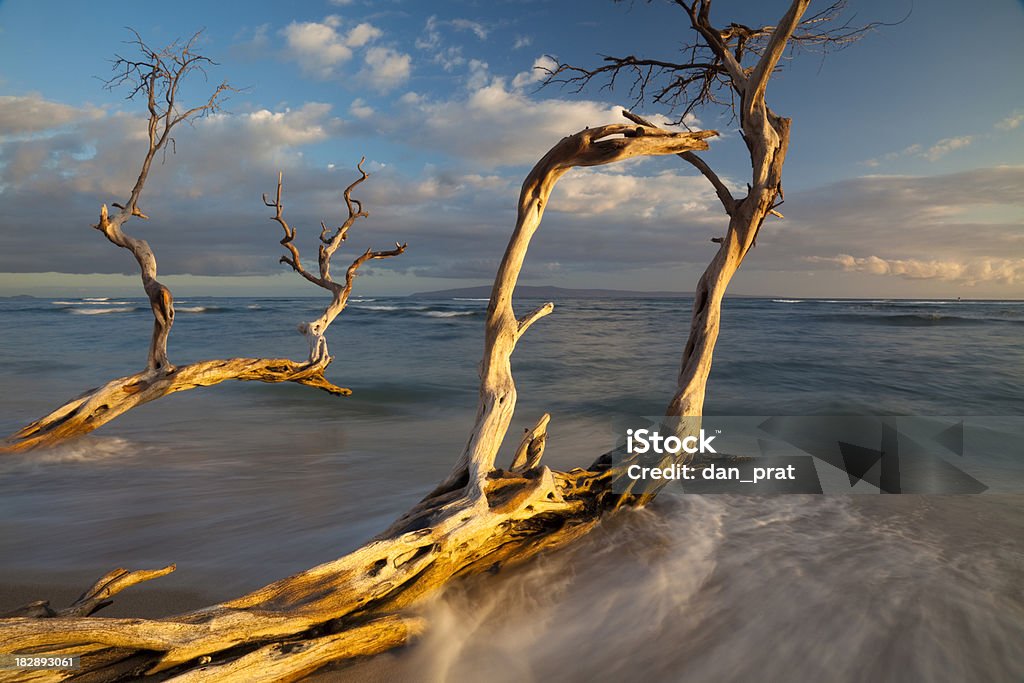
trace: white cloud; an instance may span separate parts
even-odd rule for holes
[[[341,63],[348,61],[352,55],[352,49],[346,45],[334,26],[329,23],[305,22],[301,23],[293,22],[282,30],[292,57],[298,62],[304,71],[319,78],[330,78],[334,73],[334,68]]]
[[[391,135],[414,126],[424,132],[411,142],[467,160],[477,168],[490,168],[535,163],[558,139],[588,127],[624,122],[622,107],[588,100],[534,99],[502,77],[492,75],[483,61],[471,60],[466,91],[447,99],[436,100],[417,93],[404,93],[388,116],[381,116],[376,122],[380,135]],[[664,117],[650,116],[657,122],[664,121]],[[521,74],[520,85],[527,76]]]
[[[39,93],[32,93],[24,96],[0,96],[0,136],[29,134],[55,128],[76,122],[101,118],[104,114],[103,109],[92,107],[76,107],[46,100]]]
[[[942,139],[930,147],[924,152],[923,156],[930,161],[935,161],[954,150],[963,148],[969,146],[973,141],[973,136],[960,136]]]
[[[220,113],[198,122],[197,126],[207,135],[224,137],[231,128],[241,128],[248,137],[253,137],[253,142],[257,139],[274,146],[301,146],[323,141],[329,137],[331,128],[337,126],[342,122],[328,118],[333,107],[328,103],[309,102],[296,109],[286,109],[274,112],[264,108],[247,114],[235,115]]]
[[[144,224],[133,220],[128,232],[145,234],[159,254],[162,273],[270,272],[276,260],[273,231],[264,230],[266,211],[259,199],[261,192],[273,190],[279,169],[284,171],[286,192],[292,200],[290,212],[295,224],[306,225],[338,213],[338,185],[352,175],[352,159],[343,160],[344,170],[328,173],[302,156],[305,148],[341,134],[345,123],[332,115],[331,105],[312,102],[290,109],[265,109],[235,114],[221,112],[177,129],[177,147],[153,165],[140,203],[151,219]],[[40,101],[40,110],[61,113],[48,119],[54,126],[24,138],[0,138],[0,187],[6,208],[0,222],[0,271],[121,272],[132,267],[132,262],[89,229],[102,202],[124,201],[137,176],[145,148],[146,119],[137,113],[103,112],[97,117],[70,117],[57,103]],[[35,228],[32,232],[10,229],[29,221]]]
[[[217,193],[239,179],[223,169],[225,159],[238,160],[231,166],[240,172],[295,165],[297,148],[323,141],[340,131],[343,122],[331,116],[331,104],[309,102],[298,108],[275,111],[263,109],[241,114],[217,113],[196,121],[189,132],[179,131],[175,153],[168,156],[168,164],[154,165],[146,196],[158,193],[175,193],[192,197]],[[47,130],[49,134],[0,144],[0,184],[13,192],[29,191],[42,192],[62,190],[117,197],[125,194],[138,171],[146,127],[146,120],[140,115],[117,112],[86,120],[67,131]]]
[[[535,60],[530,71],[522,72],[516,75],[513,79],[512,84],[513,88],[519,89],[531,84],[541,82],[557,67],[557,63],[550,57],[546,55],[542,55]]]
[[[934,162],[940,159],[953,151],[967,147],[975,141],[977,136],[971,135],[944,138],[927,147],[920,144],[912,144],[900,150],[887,153],[879,157],[866,160],[863,164],[872,168],[876,168],[887,162],[891,162],[900,158],[914,157]]]
[[[426,20],[423,33],[415,42],[415,46],[420,49],[428,50],[437,48],[440,44],[442,39],[439,29],[439,23],[437,17],[433,15]]]
[[[982,283],[996,283],[1010,285],[1024,282],[1024,258],[1016,259],[989,257],[968,259],[926,260],[912,258],[904,259],[887,259],[876,256],[857,257],[847,254],[839,254],[834,257],[807,257],[808,262],[836,264],[848,272],[860,272],[886,276],[894,276],[912,280],[937,280],[960,283],[966,286],[975,286]]]
[[[995,128],[1000,130],[1007,131],[1013,130],[1019,127],[1024,120],[1024,113],[1018,112],[1014,112],[1014,114],[1003,119],[995,124]]]
[[[361,98],[356,98],[351,104],[349,110],[352,115],[360,119],[367,119],[373,116],[376,111]]]
[[[452,72],[456,68],[466,63],[466,59],[462,55],[462,50],[461,46],[448,46],[438,50],[431,58],[432,62],[441,66],[447,72]]]
[[[345,44],[350,47],[356,48],[361,47],[378,38],[382,35],[382,31],[370,24],[365,22],[357,25],[350,30],[345,39]]]
[[[476,35],[479,40],[486,40],[489,32],[481,23],[467,19],[457,18],[449,22],[451,26],[461,31],[470,31]]]
[[[623,172],[621,168],[608,167],[603,169],[573,169],[559,182],[552,194],[549,211],[566,213],[575,216],[602,216],[636,220],[640,223],[683,220],[694,224],[708,221],[717,225],[722,223],[722,211],[711,185],[702,177],[684,174],[677,171],[668,171],[653,175],[645,175],[639,172]]]
[[[532,39],[528,36],[516,36],[513,46],[513,50],[524,48],[530,46],[532,43]]]
[[[280,31],[285,38],[289,55],[298,63],[305,73],[317,78],[327,79],[337,75],[337,67],[352,59],[354,48],[360,48],[382,36],[382,31],[368,23],[359,23],[344,34],[339,31],[344,22],[336,15],[331,15],[318,22],[293,22]]]
[[[555,142],[566,134],[583,128],[621,120],[620,109],[591,101],[533,100],[516,91],[507,90],[502,79],[497,78],[470,91],[466,96],[443,100],[431,100],[421,94],[407,93],[401,97],[391,116],[380,120],[381,132],[386,135],[416,125],[425,133],[412,142],[468,159],[478,167],[491,168],[497,166],[533,163]],[[483,63],[476,66],[478,76],[483,73]]]
[[[373,88],[382,92],[388,92],[408,80],[411,70],[411,56],[386,47],[373,47],[366,50],[365,61],[366,67],[363,72],[363,77],[367,79]]]
[[[487,63],[477,59],[470,59],[468,67],[468,75],[466,81],[466,88],[471,91],[476,91],[486,86],[491,79],[489,68]]]

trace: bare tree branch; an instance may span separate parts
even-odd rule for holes
[[[133,408],[176,392],[215,385],[228,380],[299,383],[339,396],[351,395],[351,391],[327,380],[323,372],[331,361],[323,332],[346,305],[359,266],[369,260],[387,258],[404,252],[405,244],[388,251],[369,251],[359,256],[347,270],[344,284],[332,281],[329,262],[355,221],[368,215],[350,193],[368,177],[359,163],[360,178],[347,187],[343,195],[350,217],[330,237],[325,225],[321,234],[319,277],[303,268],[297,247],[292,243],[296,233],[283,216],[281,175],[273,203],[264,196],[265,205],[276,208],[274,218],[286,233],[281,242],[291,254],[281,259],[311,282],[332,292],[332,302],[319,319],[298,326],[311,345],[307,363],[278,358],[239,358],[203,361],[176,368],[167,357],[167,341],[174,319],[173,298],[169,289],[157,281],[156,257],[146,241],[126,235],[121,226],[132,217],[147,218],[139,208],[139,201],[155,155],[174,143],[171,133],[177,125],[218,111],[225,95],[234,89],[222,82],[202,105],[182,109],[178,99],[179,89],[190,74],[206,75],[205,67],[215,62],[195,51],[200,32],[184,42],[177,41],[162,50],[152,49],[133,31],[135,39],[129,42],[142,54],[137,60],[118,56],[114,63],[116,75],[107,82],[108,88],[128,87],[128,98],[145,97],[148,113],[148,146],[135,184],[125,204],[113,204],[120,211],[111,217],[105,204],[101,208],[99,221],[95,226],[114,244],[132,252],[139,264],[142,280],[155,318],[145,371],[112,380],[70,401],[7,437],[0,445],[0,453],[18,452],[51,445],[91,432]]]
[[[600,54],[601,64],[591,67],[569,64],[554,58],[555,66],[549,70],[543,85],[560,85],[578,93],[593,83],[599,83],[601,89],[614,90],[621,78],[629,82],[627,91],[633,110],[647,104],[666,106],[676,116],[675,123],[685,124],[688,115],[697,109],[710,105],[734,109],[748,89],[747,80],[753,81],[753,88],[763,87],[768,77],[778,66],[781,55],[772,56],[755,78],[756,65],[766,55],[772,37],[786,20],[780,20],[779,25],[747,26],[733,22],[721,30],[711,22],[711,0],[672,0],[688,17],[697,39],[682,44],[677,52],[686,58],[679,60],[654,59],[633,54],[621,56]],[[846,16],[847,0],[837,0],[793,27],[785,44],[791,50],[819,51],[825,53],[845,48],[879,27],[901,24],[909,15],[890,23],[878,21],[861,24],[854,24],[854,16]]]
[[[81,617],[88,616],[111,604],[114,595],[134,585],[166,575],[174,571],[176,566],[172,564],[160,569],[131,571],[121,568],[109,572],[98,580],[67,608],[55,611],[49,605],[48,601],[37,601],[16,610],[2,614],[0,618],[20,617],[43,618],[66,617]]]
[[[479,491],[490,471],[511,419],[516,401],[516,390],[511,371],[510,358],[518,340],[529,325],[550,311],[547,305],[519,321],[512,308],[512,296],[531,238],[539,226],[551,192],[558,180],[572,168],[607,164],[638,156],[674,154],[707,147],[706,139],[718,134],[714,131],[675,133],[652,127],[612,124],[585,130],[562,139],[534,167],[523,183],[519,201],[517,223],[497,272],[488,309],[485,339],[485,351],[480,370],[481,384],[477,419],[463,454],[448,478],[436,489],[435,493],[469,483],[471,490]]]
[[[407,244],[396,244],[395,249],[380,251],[370,249],[356,258],[346,270],[344,283],[334,282],[330,271],[332,259],[336,251],[347,238],[350,229],[358,219],[369,217],[369,212],[364,210],[361,202],[351,196],[353,190],[370,176],[362,167],[365,160],[364,156],[356,166],[361,176],[351,183],[342,194],[348,211],[348,218],[332,232],[322,221],[318,252],[319,276],[314,275],[303,267],[298,248],[294,243],[296,232],[283,216],[284,207],[282,201],[283,175],[279,174],[275,199],[271,202],[264,193],[263,200],[265,205],[275,209],[275,215],[270,218],[280,224],[285,234],[280,243],[289,251],[290,256],[282,256],[280,261],[290,266],[307,280],[332,293],[332,300],[320,317],[313,321],[301,323],[298,329],[309,341],[309,363],[326,364],[330,362],[325,333],[327,328],[347,305],[358,269],[367,261],[398,256],[406,250]]]
[[[148,353],[147,366],[151,372],[170,372],[175,369],[168,359],[167,342],[174,319],[173,298],[169,289],[157,281],[157,262],[152,250],[146,241],[124,234],[122,227],[131,217],[148,218],[140,209],[139,204],[154,158],[173,143],[172,132],[177,125],[218,111],[226,95],[234,90],[226,81],[217,86],[204,103],[181,111],[178,98],[180,85],[194,72],[206,76],[205,66],[215,64],[212,60],[196,52],[195,46],[202,32],[195,34],[185,42],[175,41],[163,49],[154,49],[144,42],[136,31],[129,29],[135,38],[129,42],[137,51],[140,57],[128,58],[118,55],[113,64],[115,75],[105,82],[106,89],[129,88],[127,98],[145,97],[148,114],[147,131],[148,144],[137,177],[126,202],[111,204],[120,210],[115,216],[109,216],[106,204],[101,209],[100,220],[94,227],[99,230],[114,244],[130,251],[138,262],[145,292],[148,296],[154,317],[154,329]]]
[[[716,174],[699,155],[693,152],[681,152],[678,156],[697,168],[712,184],[727,214],[731,215],[737,202],[729,190]],[[652,126],[651,122],[627,110],[623,110],[623,116],[641,125]]]
[[[0,619],[0,638],[9,652],[60,652],[71,646],[83,657],[83,672],[98,681],[165,672],[182,680],[229,680],[256,672],[290,681],[329,662],[378,652],[405,642],[422,630],[422,622],[405,611],[459,576],[492,570],[569,542],[592,529],[615,498],[610,488],[612,473],[604,466],[556,473],[541,464],[549,416],[544,415],[522,441],[509,471],[494,467],[494,455],[503,441],[516,400],[509,361],[517,340],[526,327],[551,311],[550,304],[518,319],[511,306],[512,295],[533,233],[537,230],[555,182],[573,167],[607,164],[642,155],[664,155],[705,148],[713,131],[677,133],[635,125],[615,124],[582,131],[561,140],[540,160],[523,183],[516,225],[497,275],[488,310],[481,378],[481,408],[464,456],[466,465],[454,486],[437,490],[378,536],[350,554],[223,603],[166,619],[20,618]],[[366,252],[349,269],[372,258],[386,257],[390,252]],[[362,210],[354,204],[350,214]]]
[[[439,486],[380,535],[345,556],[218,605],[160,620],[74,618],[0,620],[0,637],[8,652],[61,652],[72,646],[83,658],[83,674],[96,681],[164,672],[188,680],[225,679],[246,676],[266,662],[281,679],[292,680],[320,665],[376,651],[404,641],[422,628],[420,621],[407,622],[409,610],[459,577],[493,571],[573,541],[597,526],[604,513],[621,505],[643,505],[654,494],[629,495],[611,487],[625,467],[606,453],[587,468],[558,473],[541,464],[550,418],[546,414],[523,436],[508,471],[494,465],[514,412],[517,397],[510,358],[525,329],[551,311],[549,304],[519,319],[511,302],[530,241],[539,226],[555,183],[571,168],[611,163],[641,155],[682,155],[705,148],[714,131],[675,133],[643,125],[634,117],[634,125],[616,124],[588,129],[562,139],[532,168],[521,189],[515,227],[498,269],[488,306],[477,415],[467,444],[452,472]],[[688,14],[699,37],[706,39],[702,58],[691,56],[690,63],[713,61],[702,78],[691,81],[704,94],[709,85],[725,83],[741,101],[741,130],[752,160],[748,195],[734,199],[711,169],[696,156],[682,157],[703,172],[730,211],[728,227],[697,286],[675,394],[666,409],[678,431],[693,435],[700,426],[707,380],[720,327],[721,304],[726,288],[754,243],[761,224],[782,200],[781,174],[788,147],[791,121],[772,112],[766,105],[764,81],[775,70],[780,48],[796,35],[807,0],[795,0],[778,26],[752,30],[735,24],[720,32],[710,22],[710,0],[676,1]],[[764,74],[740,66],[748,55],[756,56]],[[630,65],[640,68],[641,86],[648,87],[642,69],[656,65]],[[350,217],[362,207],[349,203]],[[377,252],[367,252],[356,260],[373,258]]]

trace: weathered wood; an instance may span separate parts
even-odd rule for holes
[[[145,371],[113,380],[78,397],[9,436],[0,446],[0,453],[13,453],[56,444],[88,433],[136,407],[177,392],[215,385],[228,380],[255,381],[270,383],[292,382],[319,389],[338,396],[349,396],[352,390],[332,384],[323,374],[329,360],[316,363],[301,363],[281,358],[234,358],[202,361],[174,368],[169,371]]]
[[[321,223],[319,254],[319,278],[303,269],[298,248],[293,242],[296,232],[283,217],[282,178],[279,174],[276,200],[263,202],[276,210],[273,219],[281,225],[286,235],[281,241],[291,255],[280,258],[309,281],[331,292],[332,298],[320,318],[297,326],[310,345],[307,363],[271,358],[236,358],[201,361],[177,369],[168,358],[168,338],[174,322],[173,296],[168,288],[157,281],[157,258],[147,241],[129,236],[121,227],[133,217],[148,218],[138,207],[154,158],[173,143],[172,131],[180,124],[219,110],[222,98],[233,89],[226,82],[218,86],[204,104],[182,111],[178,99],[180,85],[191,73],[200,72],[212,61],[194,51],[198,33],[185,43],[176,42],[160,51],[147,46],[133,31],[141,59],[134,61],[121,57],[114,61],[117,75],[106,84],[111,88],[128,83],[131,89],[129,97],[144,96],[148,110],[147,145],[137,178],[126,203],[112,205],[120,211],[111,216],[105,203],[101,208],[99,222],[93,227],[102,232],[110,242],[131,252],[138,264],[143,285],[155,319],[144,371],[112,380],[81,395],[11,435],[0,443],[0,454],[50,446],[89,433],[135,407],[173,393],[232,380],[273,383],[290,382],[321,389],[333,395],[350,396],[351,390],[334,385],[323,374],[330,361],[325,334],[329,325],[346,307],[359,267],[368,261],[402,255],[407,245],[397,243],[394,250],[368,251],[356,257],[346,270],[344,283],[335,283],[330,274],[331,260],[357,219],[369,216],[359,200],[351,198],[352,191],[370,176],[362,168],[365,158],[356,166],[361,176],[342,191],[349,218],[331,234],[325,223]]]
[[[388,616],[332,635],[300,641],[277,643],[264,647],[224,664],[199,667],[169,679],[175,683],[209,683],[254,680],[274,681],[280,683],[298,680],[334,661],[378,654],[403,644],[409,639],[420,634],[425,626],[422,619]]]
[[[609,163],[641,154],[684,154],[707,147],[704,139],[715,133],[669,133],[633,117],[635,125],[614,125],[586,130],[562,140],[535,166],[522,186],[516,226],[498,270],[488,307],[478,413],[468,443],[451,474],[425,498],[380,535],[348,555],[274,583],[239,598],[179,616],[153,620],[110,620],[95,618],[0,619],[0,639],[11,652],[67,652],[72,647],[82,654],[87,680],[112,682],[140,672],[201,678],[250,671],[261,662],[287,662],[290,647],[298,650],[293,663],[282,663],[281,676],[301,675],[328,661],[379,651],[381,641],[363,637],[365,627],[382,628],[386,644],[398,644],[422,627],[404,622],[412,607],[459,577],[495,570],[568,543],[591,530],[606,512],[623,504],[642,505],[651,495],[632,496],[613,493],[611,483],[618,474],[607,454],[587,468],[556,473],[540,463],[549,416],[544,415],[524,437],[508,471],[494,465],[508,428],[517,397],[509,360],[517,341],[529,326],[552,311],[549,304],[519,319],[512,309],[512,296],[531,237],[538,227],[553,185],[571,167]],[[781,193],[781,172],[789,137],[789,120],[774,115],[764,103],[764,83],[807,6],[807,0],[795,0],[778,27],[773,27],[756,69],[742,69],[727,35],[710,25],[707,0],[685,4],[696,30],[719,56],[713,74],[728,73],[741,100],[741,128],[752,156],[751,192],[735,200],[706,163],[695,164],[714,186],[730,217],[728,231],[697,287],[689,336],[683,355],[677,390],[666,411],[682,429],[692,430],[700,420],[707,377],[720,325],[720,305],[727,284],[754,243],[758,229]]]
[[[369,215],[351,195],[352,190],[369,176],[361,167],[362,160],[357,168],[362,176],[347,187],[343,194],[350,216],[332,236],[322,223],[319,277],[310,274],[302,267],[298,249],[292,242],[297,232],[283,219],[282,184],[280,175],[275,202],[264,203],[276,209],[274,219],[284,227],[285,237],[282,241],[292,256],[281,258],[308,280],[331,292],[332,298],[319,319],[299,325],[299,331],[309,339],[309,360],[304,363],[278,358],[241,358],[206,360],[177,368],[167,360],[167,338],[174,317],[170,292],[161,285],[159,315],[155,307],[154,345],[150,350],[150,361],[145,371],[113,380],[74,399],[9,436],[0,445],[0,453],[18,452],[53,445],[89,433],[135,407],[177,392],[215,385],[227,380],[258,381],[269,383],[291,382],[323,390],[333,395],[348,396],[352,391],[329,382],[323,374],[333,359],[328,353],[325,335],[327,328],[347,305],[359,267],[369,260],[393,257],[405,252],[406,244],[387,251],[366,250],[347,267],[344,284],[334,282],[330,273],[331,259],[357,218]],[[118,222],[109,220],[104,205],[100,223],[105,233],[130,246],[144,266],[144,282],[155,283],[156,258],[145,241],[130,239],[118,230]]]
[[[176,566],[172,564],[156,570],[139,570],[131,571],[121,568],[110,571],[98,580],[67,608],[54,611],[46,600],[36,601],[15,610],[0,614],[0,618],[20,617],[43,618],[88,616],[110,604],[112,596],[136,584],[164,576],[174,571]]]
[[[472,432],[490,434],[491,444],[479,439],[466,452],[473,476],[462,475],[462,486],[432,494],[373,541],[345,557],[282,580],[234,600],[176,617],[154,620],[115,620],[96,618],[11,619],[0,622],[0,636],[12,651],[57,651],[69,645],[89,643],[100,649],[82,656],[89,669],[102,681],[106,669],[114,679],[124,674],[103,650],[108,647],[152,652],[149,673],[195,668],[204,656],[226,661],[273,643],[323,637],[323,630],[340,634],[369,620],[394,616],[445,586],[452,578],[495,569],[508,563],[523,561],[541,551],[567,543],[594,527],[611,499],[611,473],[600,468],[558,474],[539,464],[542,438],[548,419],[542,418],[522,455],[515,458],[516,473],[494,468],[494,458],[508,428],[516,396],[509,361],[516,342],[530,325],[551,311],[550,304],[518,319],[511,308],[511,298],[530,238],[539,225],[547,199],[557,179],[574,166],[598,165],[642,155],[672,154],[691,149],[703,149],[714,132],[674,133],[651,127],[618,124],[582,131],[559,142],[536,166],[523,185],[516,228],[497,276],[488,313],[484,369],[481,373],[481,413]]]
[[[358,269],[367,261],[388,258],[400,255],[406,250],[407,244],[396,243],[395,249],[378,251],[368,249],[354,260],[346,270],[344,283],[335,282],[330,271],[332,258],[337,250],[346,239],[355,221],[370,216],[359,200],[351,198],[352,191],[370,176],[361,166],[366,161],[364,156],[356,166],[361,176],[344,190],[343,196],[349,215],[342,225],[332,231],[321,221],[320,245],[318,251],[319,276],[310,273],[302,264],[300,253],[294,242],[296,231],[283,216],[282,192],[283,188],[283,174],[279,174],[277,189],[274,201],[270,201],[263,195],[264,205],[276,209],[273,218],[282,228],[285,234],[280,243],[289,251],[289,255],[281,257],[280,262],[288,265],[310,282],[331,292],[332,300],[321,316],[314,320],[299,325],[299,330],[309,341],[309,363],[330,363],[330,358],[325,334],[328,327],[347,305]]]
[[[509,360],[516,344],[528,327],[553,309],[553,304],[548,304],[520,319],[516,317],[512,304],[512,296],[531,238],[539,226],[551,192],[558,180],[573,167],[603,165],[639,156],[676,154],[697,149],[707,149],[706,138],[716,136],[717,132],[673,133],[653,127],[613,124],[582,131],[562,139],[534,167],[524,181],[520,195],[516,225],[499,267],[488,306],[485,330],[485,351],[480,370],[481,384],[477,418],[465,450],[448,478],[436,489],[435,493],[462,486],[467,481],[476,488],[490,470],[514,412],[516,393]]]

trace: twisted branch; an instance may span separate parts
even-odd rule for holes
[[[764,57],[772,53],[772,37],[786,35],[787,40],[774,46],[789,46],[792,51],[805,50],[825,53],[845,48],[879,27],[896,25],[906,20],[909,14],[898,21],[889,23],[878,21],[855,25],[853,16],[844,19],[847,0],[837,0],[790,28],[785,17],[776,25],[764,25],[753,28],[739,23],[731,23],[723,29],[714,26],[710,18],[711,0],[672,0],[689,18],[697,39],[683,44],[678,51],[686,58],[676,61],[657,59],[634,55],[599,55],[602,63],[591,68],[564,63],[552,57],[556,66],[548,70],[544,85],[557,84],[579,94],[595,80],[602,82],[601,89],[614,90],[621,77],[629,82],[628,91],[634,110],[645,103],[661,104],[677,115],[674,123],[685,125],[687,117],[697,109],[708,105],[727,107],[735,112],[745,92],[762,89],[771,73],[778,68],[780,53],[763,62]]]
[[[271,202],[264,193],[263,200],[265,205],[275,210],[275,215],[270,218],[282,227],[284,235],[280,242],[290,253],[280,258],[280,262],[288,265],[310,282],[332,293],[332,300],[320,317],[313,321],[301,323],[298,329],[309,341],[309,362],[326,365],[331,361],[325,335],[326,329],[347,305],[358,269],[367,261],[398,256],[406,250],[407,244],[396,243],[395,249],[378,251],[369,249],[354,260],[346,269],[344,283],[335,282],[330,272],[332,257],[347,237],[350,229],[358,219],[369,217],[369,212],[364,210],[361,202],[351,196],[353,190],[370,176],[362,167],[366,157],[362,157],[357,166],[360,176],[344,190],[343,196],[348,212],[346,220],[331,233],[325,222],[321,222],[320,242],[318,252],[319,276],[310,273],[302,264],[299,249],[294,243],[296,231],[283,216],[284,206],[282,202],[283,174],[279,173],[275,199]]]
[[[174,368],[167,356],[167,341],[174,319],[173,298],[169,289],[157,280],[157,261],[147,241],[126,235],[121,228],[131,217],[147,218],[138,205],[154,159],[158,153],[174,147],[173,131],[179,124],[197,119],[219,111],[228,93],[235,89],[226,82],[219,84],[204,103],[181,110],[178,95],[181,86],[193,72],[206,76],[206,66],[216,64],[212,60],[196,52],[195,45],[202,32],[198,32],[185,42],[177,40],[164,48],[155,49],[146,44],[135,30],[130,29],[135,38],[128,43],[135,46],[142,57],[133,60],[117,54],[113,64],[114,76],[104,83],[108,90],[128,86],[127,100],[144,95],[148,112],[147,133],[148,145],[135,182],[125,203],[112,203],[120,212],[109,217],[107,206],[102,205],[99,222],[93,227],[102,232],[110,242],[131,252],[138,262],[144,289],[149,299],[154,318],[154,327],[147,358],[147,370],[154,372],[171,372]]]

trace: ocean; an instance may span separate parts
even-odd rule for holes
[[[433,629],[399,663],[425,680],[642,680],[1019,681],[1024,679],[1024,452],[1011,449],[988,466],[990,492],[978,496],[862,495],[772,496],[665,494],[648,509],[620,514],[574,546],[510,571],[460,586],[426,607]],[[82,589],[113,567],[151,568],[177,562],[176,573],[157,581],[173,588],[200,587],[205,599],[222,600],[348,552],[389,524],[445,475],[463,448],[475,415],[486,300],[356,297],[330,328],[331,380],[354,391],[347,399],[290,384],[229,383],[167,397],[130,412],[84,439],[49,450],[0,458],[0,582],[73,582]],[[1019,429],[1024,411],[1024,302],[731,298],[726,300],[705,409],[707,415],[867,415],[1006,416]],[[637,416],[660,414],[671,396],[689,321],[690,299],[576,299],[562,301],[522,339],[512,360],[520,399],[502,458],[510,458],[520,433],[546,411],[552,415],[545,461],[554,468],[585,466],[614,445],[623,425]],[[0,299],[0,431],[8,434],[92,386],[143,368],[152,318],[143,298]],[[322,299],[182,297],[169,347],[173,363],[237,356],[305,357],[306,345],[294,326],[319,315]],[[542,302],[517,301],[521,313]]]

